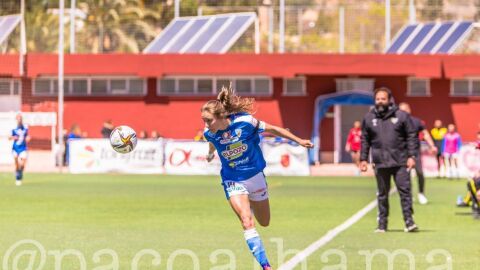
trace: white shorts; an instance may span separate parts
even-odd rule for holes
[[[27,151],[22,151],[19,153],[14,150],[12,150],[12,154],[14,158],[18,158],[17,157],[21,159],[25,159],[23,160],[27,159],[28,155]]]
[[[444,158],[449,159],[449,158],[453,158],[458,159],[458,153],[446,153],[444,152],[443,154]]]
[[[231,197],[237,195],[248,195],[248,198],[252,201],[262,201],[268,199],[268,189],[267,184],[264,173],[261,172],[246,180],[242,181],[235,181],[225,180],[222,184],[224,188],[225,193],[227,200]]]

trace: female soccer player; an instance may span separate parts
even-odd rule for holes
[[[443,153],[446,165],[448,163],[448,170],[447,175],[451,178],[455,177],[459,178],[458,164],[457,161],[461,146],[462,142],[460,134],[456,132],[456,128],[454,124],[448,124],[448,133],[444,135],[442,150],[443,148]]]
[[[446,172],[445,163],[443,156],[443,140],[446,133],[448,132],[446,127],[443,127],[442,121],[437,119],[434,123],[434,128],[432,128],[431,132],[431,136],[437,149],[437,151],[436,155],[437,161],[438,177],[445,177]]]
[[[27,144],[30,140],[28,133],[28,129],[23,123],[22,115],[18,113],[16,117],[17,123],[17,127],[12,130],[12,135],[8,138],[13,141],[12,154],[14,158],[16,169],[16,185],[18,186],[22,185],[23,173],[27,160]]]
[[[360,173],[359,167],[360,163],[360,158],[361,136],[361,122],[359,121],[355,121],[353,126],[350,130],[348,135],[347,140],[345,147],[345,151],[350,153],[353,163],[355,163],[357,167],[358,171],[357,175],[361,174]]]
[[[259,145],[260,140],[259,133],[266,131],[275,135],[294,141],[300,145],[309,148],[314,147],[310,141],[299,138],[286,129],[271,125],[256,119],[251,115],[254,98],[242,98],[236,95],[231,88],[222,88],[216,100],[208,101],[201,109],[201,116],[206,126],[204,135],[209,144],[208,163],[213,159],[215,150],[217,151],[222,163],[221,178],[225,193],[230,205],[240,220],[247,244],[253,255],[264,270],[271,270],[263,244],[255,228],[252,212],[259,224],[263,226],[268,226],[270,221],[270,211],[267,184],[263,173],[266,163]]]

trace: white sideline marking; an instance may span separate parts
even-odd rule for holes
[[[375,199],[344,222],[330,231],[315,242],[302,251],[297,254],[291,259],[282,265],[277,268],[277,270],[291,270],[313,253],[320,248],[335,238],[339,234],[349,228],[377,206],[377,200]],[[390,195],[397,191],[394,187],[390,192]]]

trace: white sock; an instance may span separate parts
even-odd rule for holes
[[[246,240],[253,239],[251,238],[259,237],[259,235],[255,228],[250,229],[244,231],[244,236]]]

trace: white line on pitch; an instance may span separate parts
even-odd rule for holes
[[[302,251],[300,252],[291,259],[282,265],[276,270],[290,270],[292,269],[320,248],[335,238],[336,236],[350,227],[358,221],[364,216],[377,206],[377,200],[375,199],[344,222],[340,225],[331,230],[315,242]],[[390,193],[390,195],[394,193],[397,189],[393,188]]]

